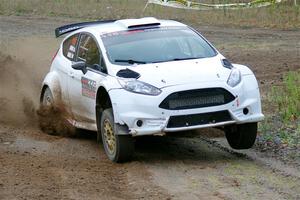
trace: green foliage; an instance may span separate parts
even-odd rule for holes
[[[271,96],[270,100],[278,105],[278,107],[280,114],[285,122],[292,121],[290,120],[294,121],[300,118],[300,71],[298,72],[289,72],[284,76],[283,85],[284,86],[276,86],[272,88]]]
[[[263,149],[267,148],[276,149],[276,148],[281,149],[284,147],[291,147],[296,149],[300,149],[300,70],[295,72],[288,72],[283,78],[282,86],[273,86],[268,97],[268,103],[273,105],[277,108],[277,112],[272,116],[267,116],[265,120],[261,123],[259,127],[260,135],[258,139],[258,145]]]

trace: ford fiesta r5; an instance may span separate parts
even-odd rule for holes
[[[151,135],[210,127],[218,127],[222,128],[231,147],[235,149],[246,149],[252,147],[255,141],[257,133],[257,123],[265,118],[261,110],[260,92],[257,81],[252,71],[244,65],[232,64],[223,56],[198,32],[184,24],[169,20],[158,20],[154,18],[144,18],[140,19],[129,19],[113,21],[103,21],[89,22],[67,25],[56,29],[56,36],[70,33],[62,42],[58,51],[53,59],[50,71],[46,76],[43,82],[41,94],[41,105],[51,105],[61,101],[65,104],[72,117],[68,120],[77,128],[97,131],[98,139],[102,138],[104,149],[109,159],[115,162],[120,162],[129,160],[134,151],[134,136]]]

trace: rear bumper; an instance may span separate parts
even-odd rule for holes
[[[240,84],[234,88],[224,85],[224,82],[203,83],[186,85],[173,86],[162,89],[162,93],[158,96],[151,96],[132,93],[122,89],[114,89],[109,91],[109,94],[112,100],[115,122],[123,125],[127,125],[130,131],[130,134],[137,136],[142,135],[151,135],[163,132],[174,132],[179,131],[222,126],[230,124],[239,124],[262,121],[265,118],[261,111],[261,104],[260,95],[256,80],[254,76],[245,76]],[[170,94],[177,91],[182,91],[203,88],[211,88],[213,87],[220,87],[225,89],[235,96],[235,99],[229,103],[217,106],[179,110],[170,110],[159,108],[160,103]],[[188,116],[209,113],[219,112],[225,111],[229,113],[230,119],[216,121],[213,117],[202,123],[190,125],[189,121],[185,122],[180,122],[186,124],[183,126],[168,126],[171,117],[182,116]],[[243,112],[246,107],[248,109],[248,113]],[[142,125],[137,122],[142,122]],[[201,117],[197,119],[201,120]]]

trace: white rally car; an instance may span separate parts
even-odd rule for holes
[[[67,25],[56,29],[56,37],[66,33],[70,33],[63,41],[57,53],[53,59],[50,71],[44,79],[41,94],[41,104],[46,106],[62,100],[72,115],[71,124],[78,128],[97,131],[98,138],[102,138],[104,149],[109,159],[115,162],[128,161],[134,150],[134,136],[152,135],[210,127],[220,127],[225,131],[226,137],[231,147],[235,149],[246,149],[252,147],[255,141],[257,133],[257,123],[265,118],[262,113],[260,95],[257,81],[252,71],[244,65],[232,64],[223,56],[199,33],[188,26],[178,22],[169,20],[160,20],[149,18],[88,22]]]

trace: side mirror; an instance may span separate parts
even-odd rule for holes
[[[87,72],[87,68],[85,62],[81,61],[77,61],[79,62],[75,62],[72,64],[72,68],[76,70],[81,70],[83,73],[84,74],[88,73]]]

